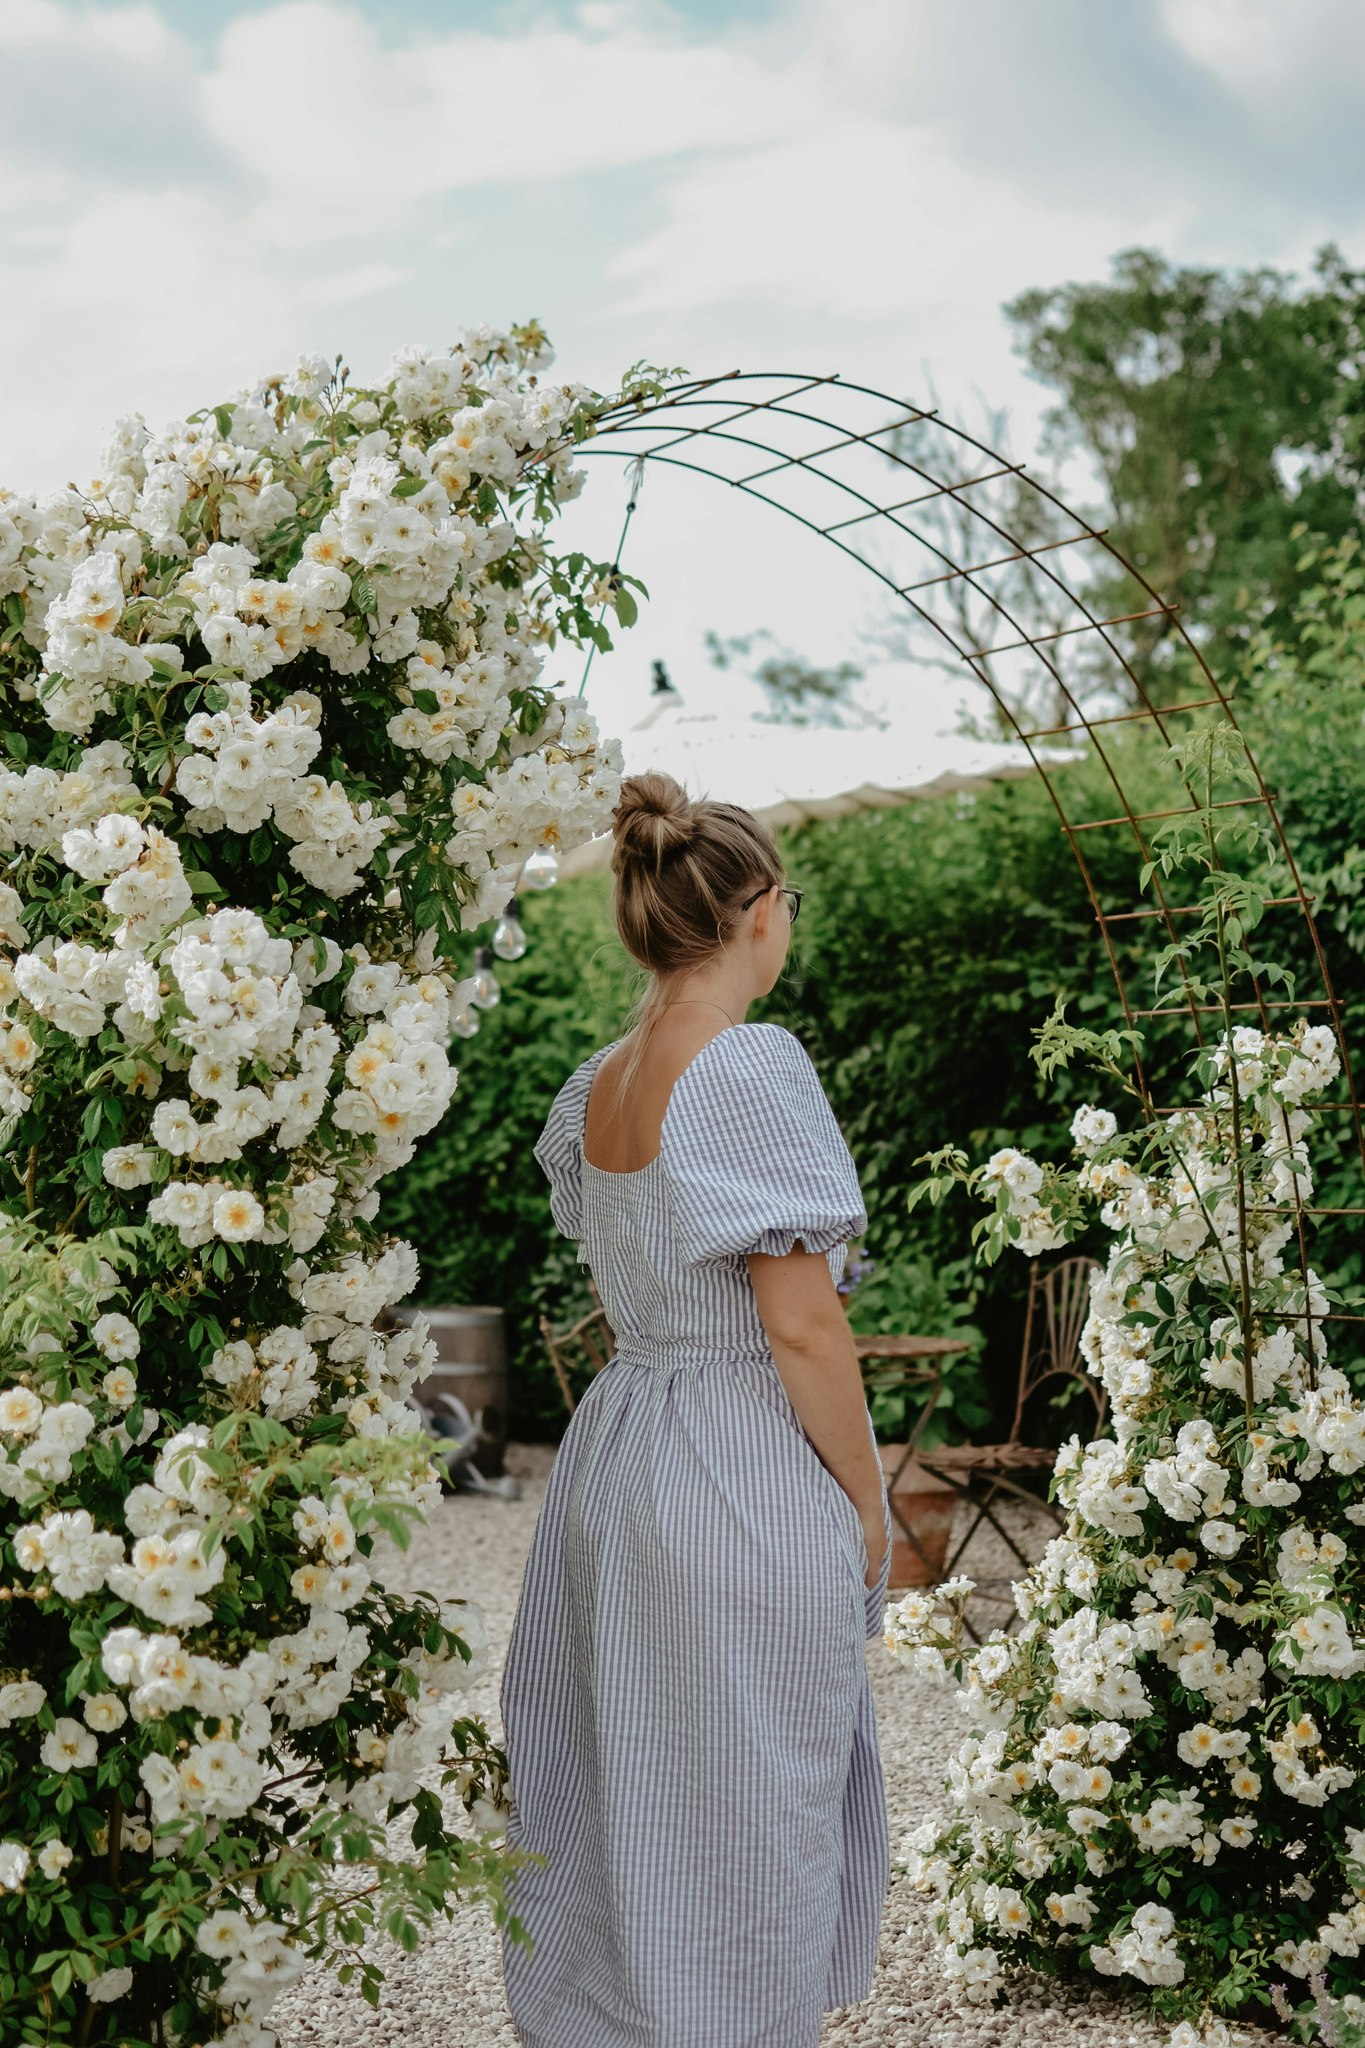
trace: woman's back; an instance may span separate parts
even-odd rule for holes
[[[661,1131],[674,1086],[691,1061],[716,1032],[705,1025],[706,1004],[689,1008],[686,1015],[662,1013],[643,1037],[640,1026],[599,1052],[585,1109],[584,1154],[600,1171],[633,1172],[650,1163],[660,1151]]]

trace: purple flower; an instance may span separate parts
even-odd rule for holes
[[[1326,1974],[1320,1971],[1314,1973],[1309,1980],[1315,2001],[1319,2031],[1323,2048],[1337,2048],[1337,2039],[1334,2010],[1327,1996]]]
[[[873,1270],[876,1262],[860,1252],[847,1257],[843,1276],[836,1284],[837,1293],[842,1297],[851,1293]]]

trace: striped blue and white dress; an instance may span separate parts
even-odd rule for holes
[[[575,1409],[557,1454],[534,1536],[500,1689],[510,1775],[509,1842],[548,1859],[513,1873],[508,1899],[534,1942],[530,1951],[503,1935],[504,1982],[522,2048],[816,2048],[823,2013],[869,1996],[889,1864],[884,1786],[864,1642],[882,1627],[890,1544],[875,1588],[864,1587],[867,1557],[859,1514],[807,1437],[773,1362],[743,1255],[787,1253],[799,1241],[842,1271],[842,1245],[866,1226],[856,1170],[808,1055],[787,1030],[744,1023],[709,1040],[675,1083],[655,1160],[632,1172],[597,1169],[582,1155],[586,1097],[606,1046],[575,1071],[555,1099],[535,1154],[550,1180],[553,1218],[591,1268],[618,1345]]]

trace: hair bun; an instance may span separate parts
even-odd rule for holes
[[[640,862],[657,871],[666,856],[690,844],[695,836],[696,822],[692,801],[674,778],[659,771],[626,777],[622,782],[620,797],[611,817],[614,842],[613,869],[619,873],[625,862]]]

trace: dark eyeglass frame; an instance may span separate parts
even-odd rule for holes
[[[790,925],[794,926],[798,917],[804,893],[801,889],[782,886],[779,892],[787,899]],[[746,911],[763,896],[779,885],[766,885],[743,902],[740,906],[741,914]]]

